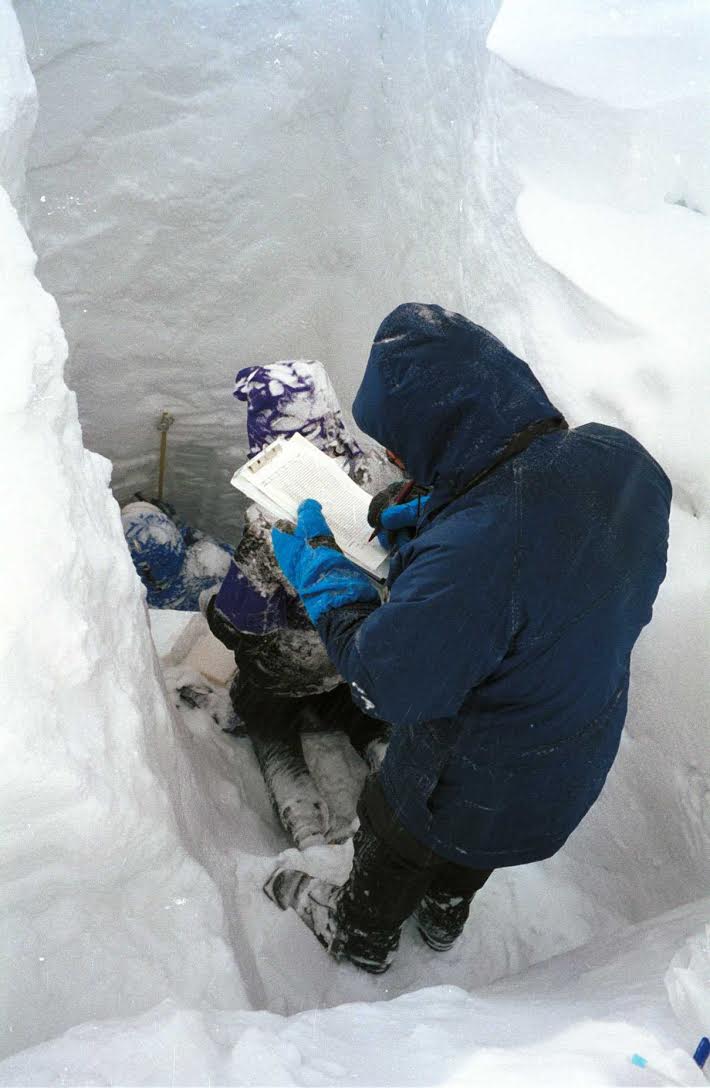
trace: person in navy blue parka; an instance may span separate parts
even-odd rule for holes
[[[528,367],[485,329],[438,306],[409,304],[398,307],[380,326],[352,412],[362,430],[399,456],[413,479],[431,489],[427,502],[411,504],[411,531],[391,562],[388,599],[383,603],[365,575],[340,554],[316,502],[303,503],[295,531],[274,531],[276,557],[300,595],[334,662],[362,709],[392,724],[392,739],[384,764],[363,794],[352,875],[343,889],[279,869],[266,890],[281,906],[293,905],[332,953],[375,972],[389,965],[403,920],[416,909],[421,931],[432,947],[449,947],[465,922],[472,896],[494,869],[540,860],[557,852],[597,799],[617,752],[627,707],[631,650],[646,623],[665,573],[671,486],[660,466],[636,440],[620,429],[593,423],[570,430]]]

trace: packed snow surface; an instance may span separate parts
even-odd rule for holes
[[[5,1052],[88,1017],[142,1009],[175,985],[186,1000],[239,998],[244,992],[232,959],[229,926],[218,891],[196,857],[195,835],[199,804],[190,800],[191,816],[183,815],[182,789],[188,794],[193,775],[160,686],[140,589],[123,539],[117,507],[108,489],[109,463],[83,449],[75,402],[60,375],[66,350],[55,303],[34,278],[32,250],[4,191],[0,191],[0,316],[8,363],[1,406],[0,457],[3,466],[2,511],[6,526],[0,575],[3,613],[0,629],[0,692],[4,724],[0,770],[2,842],[2,955],[3,1015],[0,1019],[0,1045]],[[188,909],[168,913],[164,908],[180,898]]]
[[[386,1003],[378,999],[288,1017],[252,1012],[206,1013],[204,1009],[179,1007],[171,1000],[131,1020],[84,1024],[45,1045],[0,1063],[0,1077],[6,1085],[78,1085],[123,1083],[157,1085],[356,1085],[370,1088],[374,1085],[516,1086],[535,1083],[550,1088],[609,1085],[708,1084],[689,1056],[698,1038],[673,1018],[663,980],[665,966],[676,947],[699,941],[693,934],[710,912],[710,898],[599,942],[595,947],[559,957],[504,982],[469,993],[454,985],[433,986]],[[631,1063],[634,1053],[645,1057],[650,1066],[643,1072]]]
[[[13,200],[20,198],[24,187],[26,154],[35,123],[37,112],[35,83],[28,64],[21,32],[10,6],[5,2],[0,8],[0,111],[0,182]]]
[[[503,0],[488,40],[488,47],[505,59],[510,65],[550,85],[571,91],[579,97],[597,99],[619,108],[642,109],[678,99],[697,99],[706,110],[710,95],[710,72],[707,34],[710,14],[705,0],[565,0],[563,5],[557,0]]]
[[[704,1082],[688,1056],[709,1025],[710,765],[704,680],[708,570],[703,351],[710,338],[708,307],[710,176],[707,69],[710,15],[704,2],[551,2],[354,3],[151,0],[141,4],[17,0],[40,95],[40,117],[25,198],[22,162],[37,103],[12,8],[0,0],[0,179],[31,226],[44,280],[61,301],[87,444],[114,459],[118,494],[152,483],[160,410],[171,409],[169,498],[185,497],[184,514],[206,529],[238,522],[227,479],[247,449],[244,422],[230,394],[240,366],[298,355],[323,358],[344,404],[359,382],[372,333],[388,308],[404,300],[437,301],[481,321],[530,362],[573,425],[592,419],[628,427],[664,463],[675,491],[669,575],[634,657],[630,712],[621,752],[600,801],[560,854],[543,864],[498,872],[481,893],[461,944],[445,956],[428,951],[407,926],[396,966],[379,980],[328,960],[296,918],[266,902],[260,886],[278,860],[342,881],[348,872],[351,846],[290,850],[273,816],[248,741],[223,735],[207,710],[178,709],[178,688],[203,679],[189,665],[200,618],[153,617],[155,653],[104,458],[84,450],[75,398],[61,379],[67,350],[56,305],[35,280],[33,252],[5,191],[0,192],[0,316],[4,355],[0,429],[3,563],[0,568],[1,842],[0,1084],[650,1084]],[[353,806],[364,769],[338,734],[309,740],[306,754],[325,789],[337,766],[345,801]],[[645,1071],[630,1064],[634,1051],[649,1059]]]

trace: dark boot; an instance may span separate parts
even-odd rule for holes
[[[486,882],[491,871],[467,869],[444,862],[415,911],[415,918],[420,935],[428,946],[436,951],[448,951],[462,933],[469,915],[470,906],[475,893]]]
[[[399,945],[401,926],[379,927],[368,925],[365,929],[347,921],[347,912],[343,915],[339,909],[341,898],[336,904],[336,932],[329,951],[338,959],[346,959],[358,968],[373,974],[381,974],[389,969]]]
[[[419,932],[426,944],[435,951],[446,951],[450,949],[461,934],[468,918],[472,898],[444,894],[439,897],[426,894],[416,909],[415,918]]]
[[[412,912],[431,878],[427,872],[409,864],[392,852],[386,843],[377,836],[367,824],[363,823],[354,838],[354,853],[352,870],[337,902],[337,951],[357,966],[372,973],[381,973],[388,969],[398,948],[402,924]]]

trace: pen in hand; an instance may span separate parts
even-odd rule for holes
[[[415,481],[413,480],[407,480],[396,495],[392,505],[397,505],[405,501],[409,496],[414,487]],[[368,542],[372,542],[375,538],[378,531],[378,527],[375,528],[368,539]]]

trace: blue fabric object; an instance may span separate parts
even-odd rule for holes
[[[413,540],[399,549],[390,568],[390,599],[380,607],[350,606],[327,612],[317,625],[331,657],[364,709],[395,726],[380,778],[385,797],[408,831],[443,857],[480,869],[536,861],[557,852],[597,798],[617,752],[626,711],[631,649],[652,615],[652,606],[665,573],[671,486],[661,468],[636,440],[621,430],[595,423],[538,437],[467,490],[465,485],[497,462],[514,437],[535,422],[561,418],[525,364],[482,328],[436,306],[404,305],[386,318],[378,332],[354,407],[355,420],[366,432],[401,455],[410,473],[435,486]]]
[[[700,1040],[693,1055],[693,1060],[700,1069],[704,1069],[710,1055],[710,1039],[704,1035]]]
[[[166,513],[149,503],[138,502],[129,504],[122,512],[122,524],[126,540],[137,571],[148,588],[149,594],[173,582],[178,576],[184,562],[186,550],[183,537],[176,524]]]
[[[124,535],[136,570],[146,589],[148,606],[152,608],[197,611],[199,607],[199,597],[204,590],[218,587],[228,568],[231,554],[227,546],[192,528],[167,512],[172,509],[166,504],[159,505],[141,500],[127,505],[121,512]]]
[[[314,499],[307,499],[299,505],[297,522],[293,533],[272,529],[272,541],[276,558],[284,574],[299,595],[312,622],[316,623],[327,611],[347,604],[379,601],[379,595],[370,579],[334,545],[330,546],[321,539],[333,536],[322,513],[321,504]],[[321,537],[317,544],[311,542]]]
[[[512,436],[533,421],[561,418],[561,413],[552,405],[527,364],[507,350],[493,335],[459,315],[431,305],[406,304],[391,312],[377,331],[364,378],[353,404],[353,417],[361,429],[403,459],[408,476],[427,487],[439,480],[450,490],[463,486],[501,454]]]
[[[262,635],[286,626],[288,622],[288,601],[286,591],[281,587],[268,594],[263,594],[255,587],[241,570],[236,562],[232,561],[228,572],[219,589],[214,607],[238,630],[246,634]]]

